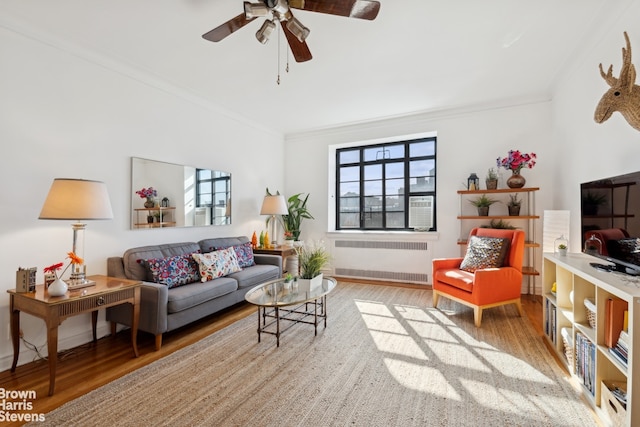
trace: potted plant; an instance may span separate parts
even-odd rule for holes
[[[477,207],[479,216],[488,216],[489,208],[492,204],[497,202],[497,200],[491,198],[486,195],[487,194],[483,194],[475,199],[468,201],[473,205]]]
[[[322,269],[327,266],[330,260],[330,255],[324,246],[320,244],[299,246],[296,250],[299,260],[300,277],[297,280],[300,291],[304,291],[308,292],[316,287],[321,286],[323,278]]]
[[[507,206],[508,206],[509,216],[518,216],[521,208],[522,200],[518,199],[518,195],[517,193],[515,194],[511,194],[509,195],[510,199]]]
[[[582,197],[582,205],[583,215],[597,215],[598,213],[599,206],[605,204],[607,200],[606,195],[600,194],[587,190],[586,194]]]
[[[281,215],[280,219],[284,230],[285,240],[291,240],[298,241],[301,230],[301,224],[303,219],[314,219],[306,207],[308,199],[310,194],[307,194],[306,197],[302,198],[303,193],[299,193],[291,196],[287,199],[288,215]],[[266,191],[267,195],[271,195],[267,187]],[[279,191],[275,194],[280,194]]]
[[[558,247],[558,251],[561,256],[565,256],[567,253],[567,245],[565,244],[559,244]]]
[[[486,180],[485,179],[487,190],[493,190],[497,189],[498,181],[498,175],[495,169],[496,168],[489,168],[487,173]]]
[[[515,229],[517,228],[507,221],[505,221],[501,219],[497,220],[494,219],[490,221],[489,225],[482,225],[481,228],[502,229]]]

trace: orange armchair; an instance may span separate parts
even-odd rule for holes
[[[459,269],[464,258],[433,259],[433,306],[437,307],[439,297],[442,296],[470,307],[474,308],[474,322],[476,327],[480,327],[484,309],[507,304],[515,304],[520,317],[523,313],[521,303],[522,269],[525,233],[521,230],[474,228],[470,233],[470,241],[472,236],[480,236],[506,238],[510,240],[509,249],[500,268],[482,268],[471,272]]]

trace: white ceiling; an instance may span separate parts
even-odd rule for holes
[[[207,42],[200,35],[243,12],[242,0],[1,0],[0,5],[0,25],[61,48],[82,52],[94,60],[128,70],[153,82],[168,86],[283,134],[288,134],[414,113],[476,105],[508,99],[548,96],[555,77],[588,36],[612,13],[611,4],[620,1],[604,0],[380,0],[381,8],[377,20],[368,21],[295,10],[294,15],[311,30],[307,43],[314,57],[311,61],[299,64],[291,58],[286,72],[285,38],[274,35],[268,44],[262,46],[254,37],[262,22],[256,20],[218,43]],[[282,58],[278,66],[279,48]],[[275,83],[280,72],[280,84]]]

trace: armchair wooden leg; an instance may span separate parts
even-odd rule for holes
[[[483,310],[481,307],[477,306],[475,306],[474,309],[474,322],[476,327],[480,327],[482,318]]]
[[[434,290],[433,293],[432,297],[433,299],[433,307],[436,308],[439,300],[439,294],[438,292]]]
[[[162,343],[162,334],[158,334],[156,335],[155,336],[155,350],[158,351],[160,350]]]
[[[518,299],[515,303],[517,309],[520,317],[522,317],[524,313],[523,312],[522,304],[520,299]]]

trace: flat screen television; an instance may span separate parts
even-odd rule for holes
[[[632,173],[625,174],[583,183],[580,185],[581,195],[581,223],[583,252],[587,253],[610,263],[606,264],[593,263],[594,267],[608,271],[618,271],[633,275],[640,275],[640,171]]]

